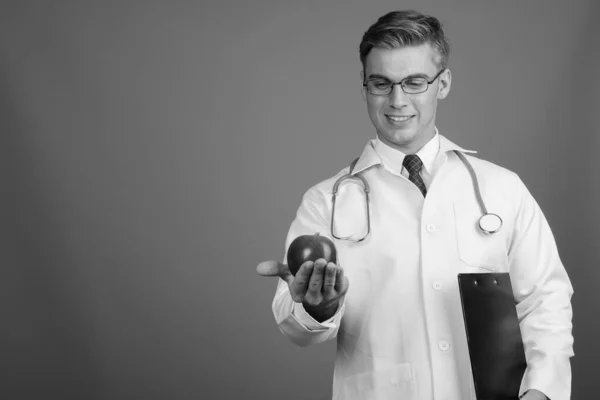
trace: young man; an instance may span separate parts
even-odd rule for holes
[[[330,229],[333,183],[350,171],[350,167],[307,190],[286,238],[286,249],[295,237],[318,232],[333,239],[338,252],[338,265],[321,260],[304,263],[294,278],[285,264],[275,261],[262,262],[257,268],[260,275],[280,277],[273,303],[274,316],[282,332],[298,345],[305,346],[337,338],[338,348],[334,372],[333,399],[466,400],[475,397],[457,278],[460,272],[509,272],[528,363],[519,394],[525,400],[569,400],[571,388],[572,324],[572,286],[558,255],[554,238],[540,208],[516,174],[470,155],[466,155],[477,176],[481,193],[488,210],[502,217],[502,228],[490,236],[477,228],[481,212],[471,174],[454,150],[471,154],[440,134],[434,124],[438,102],[449,94],[452,75],[447,67],[449,47],[438,19],[412,11],[384,14],[364,35],[360,47],[364,92],[368,113],[378,137],[368,143],[351,173],[363,177],[370,186],[370,234],[358,242],[332,238]],[[335,210],[336,227],[358,231],[356,239],[360,239],[365,226],[364,199],[360,192],[347,188]]]

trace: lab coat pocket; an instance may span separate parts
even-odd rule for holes
[[[349,376],[344,379],[340,397],[337,398],[340,400],[386,400],[390,399],[417,400],[412,364],[408,363],[401,363],[384,369],[380,369]]]
[[[454,208],[456,235],[456,241],[458,258],[462,261],[464,268],[461,268],[461,272],[504,272],[508,271],[508,253],[506,240],[506,236],[502,230],[493,234],[484,233],[479,227],[478,223],[481,216],[481,212],[479,208],[465,205],[458,203],[454,203]]]

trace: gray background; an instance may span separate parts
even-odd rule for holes
[[[449,97],[439,105],[438,127],[452,140],[520,174],[541,205],[555,233],[561,255],[574,284],[576,356],[573,360],[573,399],[595,398],[600,387],[597,374],[599,328],[597,314],[600,251],[595,241],[599,232],[599,134],[594,118],[600,106],[598,0],[546,1],[429,1],[228,2],[72,1],[2,1],[0,11],[0,176],[1,182],[0,399],[325,399],[330,397],[334,343],[300,349],[278,332],[270,308],[276,280],[258,277],[254,269],[261,260],[282,258],[286,233],[305,190],[348,164],[374,135],[360,92],[360,67],[357,48],[363,33],[382,13],[412,7],[440,17],[453,46],[450,62],[454,82]]]

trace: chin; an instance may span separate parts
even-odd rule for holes
[[[398,131],[391,132],[386,136],[390,142],[402,146],[409,144],[415,141],[416,136],[412,130],[396,130]]]

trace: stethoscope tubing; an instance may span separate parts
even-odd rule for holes
[[[338,178],[334,184],[332,192],[332,210],[330,230],[333,237],[342,240],[348,240],[354,242],[360,242],[370,235],[370,214],[369,203],[370,187],[366,179],[358,174],[352,175],[353,170],[359,158],[356,158],[351,164],[348,173]],[[367,233],[361,239],[354,239],[350,236],[341,237],[336,235],[334,227],[336,202],[336,197],[341,183],[347,179],[359,180],[362,184],[366,199],[367,229]],[[478,179],[472,165],[460,151],[454,149],[454,152],[461,160],[468,170],[473,184],[477,201],[483,215],[479,218],[479,227],[485,234],[492,234],[498,232],[502,226],[502,218],[496,214],[489,213],[482,197]]]
[[[454,150],[455,153],[461,160],[468,169],[471,176],[474,187],[475,194],[483,215],[489,214],[488,212],[481,195],[478,179],[472,166],[466,158],[463,153],[457,150]]]

